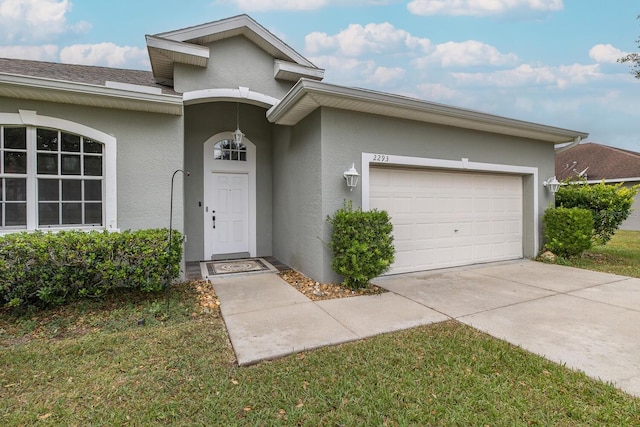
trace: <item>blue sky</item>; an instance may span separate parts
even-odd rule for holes
[[[640,80],[634,79],[627,65],[615,61],[625,53],[639,51],[637,40],[640,36],[640,4],[635,0],[292,0],[50,0],[0,0],[0,56],[137,69],[149,69],[144,36],[182,28],[246,13],[314,63],[326,69],[325,82],[390,92],[476,110],[590,133],[589,141],[640,151]]]

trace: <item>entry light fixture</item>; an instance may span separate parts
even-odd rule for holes
[[[245,135],[243,133],[240,129],[239,126],[239,103],[237,103],[237,128],[233,133],[233,140],[236,145],[236,147],[240,147],[241,144]]]
[[[355,163],[352,163],[351,167],[343,173],[344,179],[345,177],[347,187],[349,187],[351,192],[355,186],[356,187],[358,182],[359,176],[359,174],[355,167]]]
[[[558,192],[560,186],[560,182],[556,179],[556,176],[552,176],[545,181],[543,182],[543,186],[547,187],[548,191],[552,194],[554,194]]]

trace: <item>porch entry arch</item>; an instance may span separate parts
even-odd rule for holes
[[[243,138],[243,147],[235,147],[229,143],[234,140],[232,132],[221,132],[210,137],[203,145],[203,202],[204,258],[208,259],[243,256],[256,257],[256,147],[247,137]]]

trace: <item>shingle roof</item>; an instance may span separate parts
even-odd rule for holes
[[[169,94],[174,95],[178,94],[172,88],[160,85],[156,83],[152,73],[149,71],[112,68],[93,66],[66,64],[28,60],[0,58],[0,73],[6,73],[32,77],[37,77],[79,83],[83,83],[104,86],[106,81],[110,81],[129,84],[160,88],[163,94]]]
[[[588,180],[616,179],[635,178],[640,177],[640,153],[594,143],[581,143],[561,153],[556,155],[555,166],[555,171],[557,179],[561,181],[570,178],[575,178],[580,173],[586,169],[585,173]]]

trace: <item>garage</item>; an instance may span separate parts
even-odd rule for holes
[[[371,167],[370,172],[369,207],[387,211],[391,216],[396,254],[390,274],[427,270],[522,258],[523,254],[523,188],[522,177],[518,175],[390,167]]]

